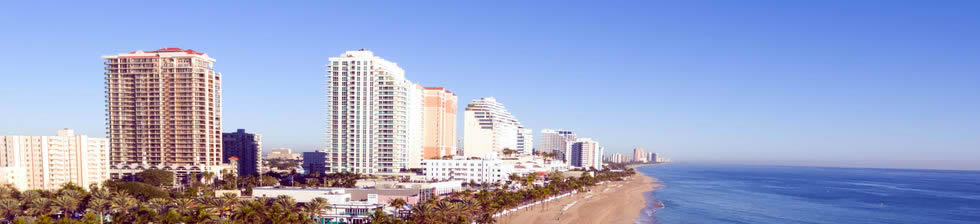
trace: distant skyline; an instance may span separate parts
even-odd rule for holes
[[[565,1],[527,2],[261,2],[254,4],[212,1],[159,4],[150,2],[4,2],[0,8],[0,39],[5,45],[0,64],[0,135],[54,135],[59,128],[70,128],[93,137],[105,137],[104,70],[100,56],[173,46],[203,52],[216,59],[215,70],[222,73],[224,133],[241,129],[263,135],[263,149],[288,147],[301,152],[323,147],[325,124],[325,72],[329,57],[364,47],[404,68],[409,79],[426,85],[445,87],[459,96],[459,113],[472,99],[493,96],[540,138],[540,129],[566,129],[600,142],[608,153],[630,154],[635,146],[678,161],[757,161],[764,164],[786,163],[902,168],[980,169],[980,29],[980,1],[915,2],[863,1],[786,2],[782,1],[617,2]]]

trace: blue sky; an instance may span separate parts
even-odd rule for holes
[[[478,97],[494,96],[536,133],[543,128],[567,128],[600,141],[609,152],[626,152],[637,145],[682,161],[734,161],[886,167],[980,169],[980,28],[980,3],[968,1],[919,2],[905,1],[706,1],[684,2],[638,1],[555,1],[325,2],[255,3],[227,2],[0,2],[0,42],[5,44],[0,63],[0,135],[48,135],[65,126],[93,136],[105,136],[102,55],[167,47],[191,48],[217,58],[216,70],[223,73],[224,131],[242,128],[263,134],[265,148],[290,147],[306,152],[322,145],[324,126],[324,72],[327,59],[348,50],[366,48],[406,69],[408,78],[427,86],[445,86],[459,95],[462,104]]]

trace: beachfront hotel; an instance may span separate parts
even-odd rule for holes
[[[516,118],[501,104],[492,97],[488,97],[473,100],[466,108],[464,114],[464,148],[463,153],[465,157],[477,157],[481,158],[485,156],[489,153],[497,154],[501,153],[505,149],[517,150],[523,147],[528,155],[533,143],[529,135],[524,138],[524,141],[518,141],[522,136],[530,132],[530,130],[526,130]]]
[[[598,142],[588,138],[579,138],[577,141],[571,144],[571,161],[570,166],[572,167],[589,169],[588,168],[602,169],[602,161],[603,149]]]
[[[178,180],[184,183],[189,175],[205,172],[218,173],[227,167],[222,165],[221,116],[221,74],[212,69],[216,60],[203,53],[188,49],[164,48],[153,51],[136,51],[103,57],[105,66],[106,120],[107,135],[110,140],[110,150],[111,176],[116,179],[130,176],[150,168],[174,171]]]
[[[457,124],[457,106],[458,96],[442,87],[424,87],[424,119],[423,147],[422,159],[436,159],[454,155],[457,148],[456,134]]]
[[[92,184],[100,184],[109,178],[109,140],[102,138],[90,138],[85,135],[75,135],[72,129],[62,129],[57,131],[57,136],[0,136],[0,185],[9,184],[22,191],[31,189],[52,190],[58,189],[67,183],[73,183],[79,186],[86,187]]]
[[[373,174],[395,173],[408,168],[419,167],[422,158],[423,122],[423,87],[406,79],[404,70],[395,63],[374,55],[372,51],[362,50],[348,51],[336,57],[330,57],[326,75],[327,99],[327,134],[324,164],[326,170],[332,172],[351,172]]]
[[[551,129],[542,129],[541,134],[542,134],[541,141],[541,148],[537,151],[552,153],[559,159],[568,163],[570,160],[570,145],[577,140],[577,136],[571,131],[559,129],[555,130]]]

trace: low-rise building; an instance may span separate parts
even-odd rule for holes
[[[293,153],[291,148],[276,148],[276,149],[269,150],[271,151],[266,155],[266,159],[276,159],[295,160],[299,160],[302,156],[298,153]]]
[[[292,197],[298,203],[307,203],[318,197],[326,199],[330,205],[330,209],[323,210],[317,223],[366,223],[369,214],[373,213],[376,209],[385,209],[390,201],[397,199],[402,199],[411,204],[416,204],[427,199],[428,195],[432,193],[430,190],[409,188],[410,189],[369,189],[347,188],[288,188],[266,187],[252,188],[254,197],[262,197],[273,198],[284,195]],[[393,210],[385,212],[393,213]]]
[[[507,180],[508,174],[512,172],[508,167],[503,160],[498,159],[490,154],[483,159],[462,159],[462,158],[447,160],[422,160],[423,173],[428,180],[458,180],[466,182],[487,183],[493,183]]]

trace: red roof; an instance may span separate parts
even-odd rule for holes
[[[191,49],[187,49],[175,48],[163,48],[153,51],[146,51],[146,53],[150,53],[169,52],[183,52],[189,54],[202,55],[206,54],[201,52],[197,52]],[[135,51],[131,52],[129,54],[133,54],[137,52]]]

